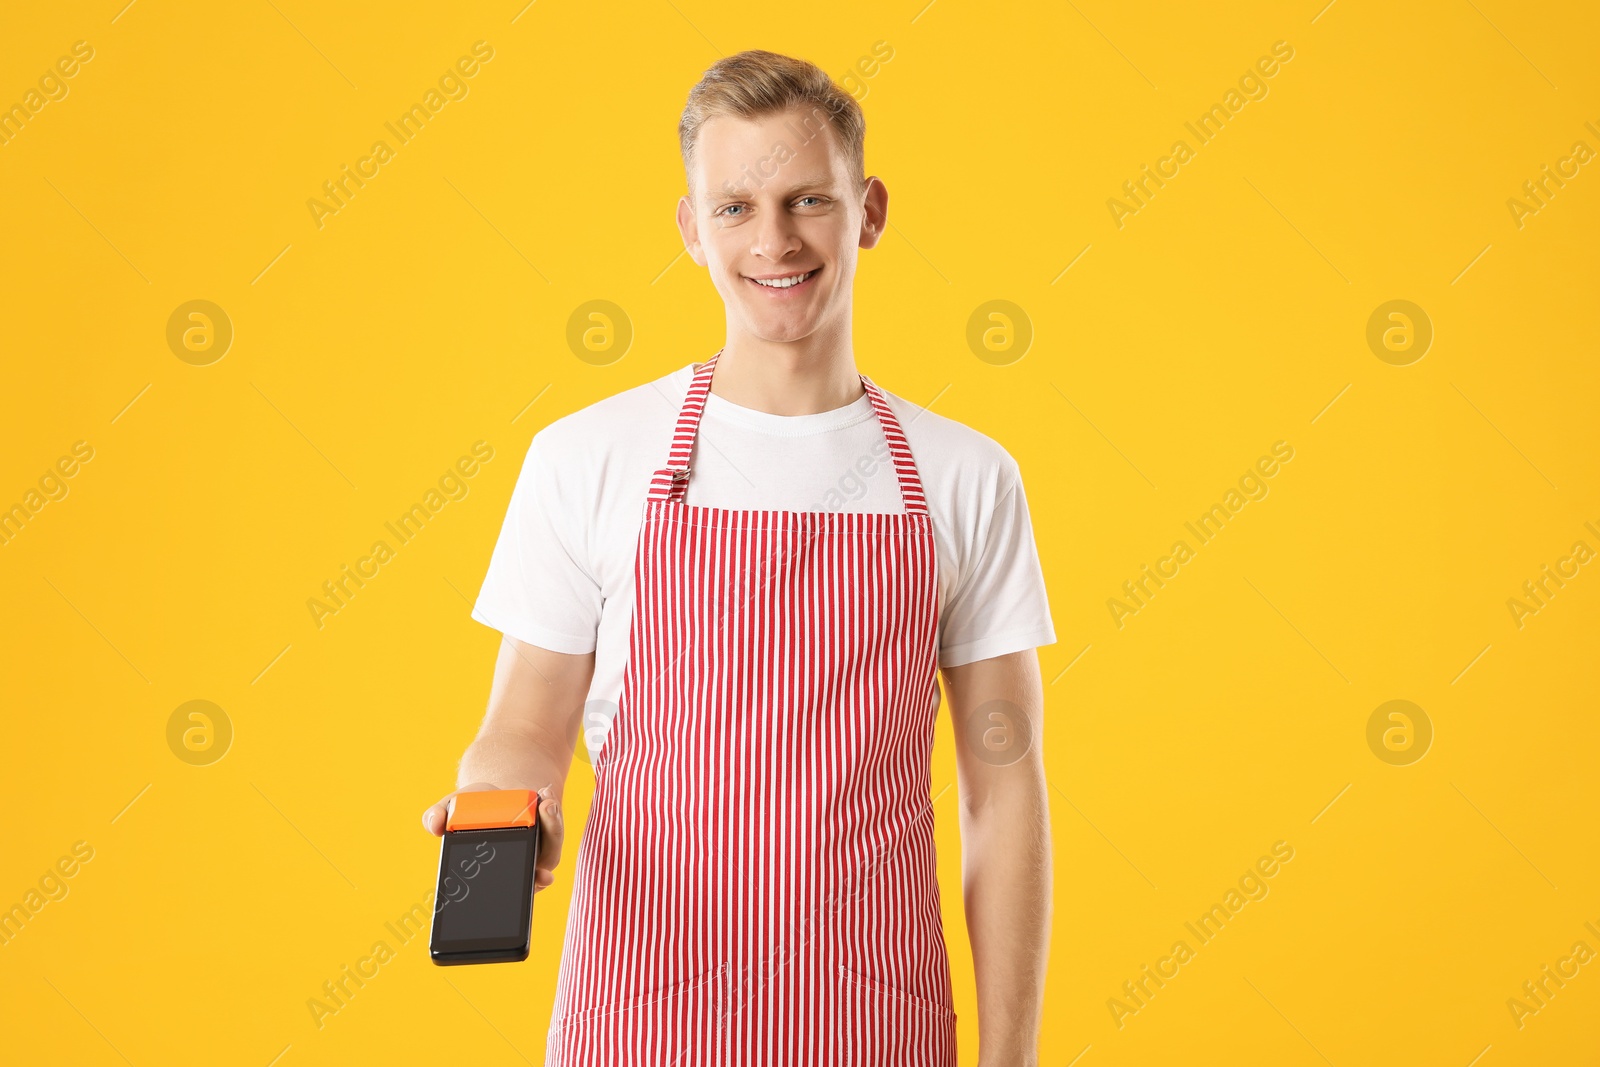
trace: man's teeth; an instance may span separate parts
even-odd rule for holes
[[[766,280],[758,279],[751,279],[761,285],[776,288],[787,288],[805,281],[817,272],[813,270],[804,274],[783,279]]]

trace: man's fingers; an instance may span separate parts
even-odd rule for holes
[[[494,790],[496,786],[490,783],[476,782],[453,791],[425,810],[421,817],[425,830],[435,836],[442,836],[445,830],[451,800],[460,793],[475,791]]]
[[[559,801],[554,798],[552,789],[547,786],[539,791],[538,816],[540,827],[540,845],[537,863],[539,868],[548,871],[553,871],[560,861],[564,836],[564,820]]]
[[[538,892],[550,886],[554,880],[554,869],[560,861],[564,837],[564,819],[559,801],[554,796],[554,787],[547,786],[539,790],[538,817],[540,828],[540,846],[536,864],[534,893]]]

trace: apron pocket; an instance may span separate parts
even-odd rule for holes
[[[648,992],[569,1013],[550,1027],[550,1044],[571,1051],[597,1048],[601,1044],[631,1048],[669,1044],[678,1049],[703,1047],[704,1039],[717,1033],[725,1007],[727,963],[686,980],[670,983]]]
[[[842,1032],[846,1064],[891,1065],[895,1067],[954,1067],[956,1060],[956,1014],[934,1002],[839,965]]]

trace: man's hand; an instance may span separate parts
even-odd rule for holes
[[[538,789],[539,852],[535,866],[535,893],[553,883],[553,871],[560,861],[564,836],[564,822],[558,801],[553,798],[553,790],[549,785]],[[451,792],[423,812],[422,819],[424,828],[436,836],[443,836],[453,797],[465,792],[493,790],[504,788],[528,788],[524,786],[501,786],[484,782],[476,782]]]

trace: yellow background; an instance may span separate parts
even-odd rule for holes
[[[1594,654],[1600,587],[1592,562],[1519,629],[1505,603],[1599,524],[1594,321],[1600,178],[1592,161],[1519,229],[1506,202],[1600,125],[1593,7],[1503,2],[1170,5],[834,3],[776,7],[696,1],[381,4],[106,2],[9,6],[0,26],[0,104],[17,101],[80,39],[95,55],[0,153],[4,378],[0,396],[0,505],[10,506],[80,439],[95,455],[0,553],[5,651],[1,905],[18,902],[77,840],[95,855],[0,953],[8,1059],[93,1064],[538,1063],[590,772],[573,769],[569,861],[536,909],[534,958],[522,966],[437,969],[415,939],[319,1029],[306,1005],[430,889],[438,854],[417,813],[446,788],[484,707],[497,635],[468,618],[529,437],[554,418],[716,351],[723,309],[671,223],[682,180],[674,127],[688,88],[718,56],[754,46],[802,55],[840,78],[884,40],[894,58],[856,82],[869,122],[867,162],[891,189],[890,234],[862,259],[855,324],[859,365],[888,389],[997,438],[1022,464],[1060,642],[1042,650],[1057,891],[1041,1056],[1044,1064],[1582,1064],[1600,1041],[1600,963],[1591,962],[1520,1029],[1505,1002],[1600,927]],[[479,439],[496,454],[431,524],[320,630],[304,606]],[[1255,500],[1120,629],[1106,605],[1280,439],[1296,450]],[[480,39],[495,57],[320,230],[305,205]],[[977,1061],[977,1020],[952,789],[935,804],[963,1064]],[[614,300],[633,323],[631,350],[606,367],[579,360],[565,342],[569,314],[590,299]],[[192,367],[167,347],[168,316],[194,298],[223,307],[236,336],[220,362]],[[1392,298],[1424,308],[1436,335],[1422,360],[1393,367],[1366,346],[1368,316]],[[236,734],[222,761],[191,767],[167,747],[168,717],[195,698],[224,708]],[[1021,306],[1035,334],[1023,359],[993,367],[967,347],[968,316],[992,298]],[[1421,761],[1394,767],[1367,747],[1367,719],[1394,698],[1423,708],[1435,737]],[[1209,945],[1184,930],[1281,839],[1295,855]],[[1210,145],[1184,131],[1281,39],[1295,54]],[[1196,157],[1119,229],[1106,202],[1182,137]],[[1120,1028],[1106,1003],[1182,938],[1196,957]],[[934,791],[953,781],[952,739],[942,721]]]

